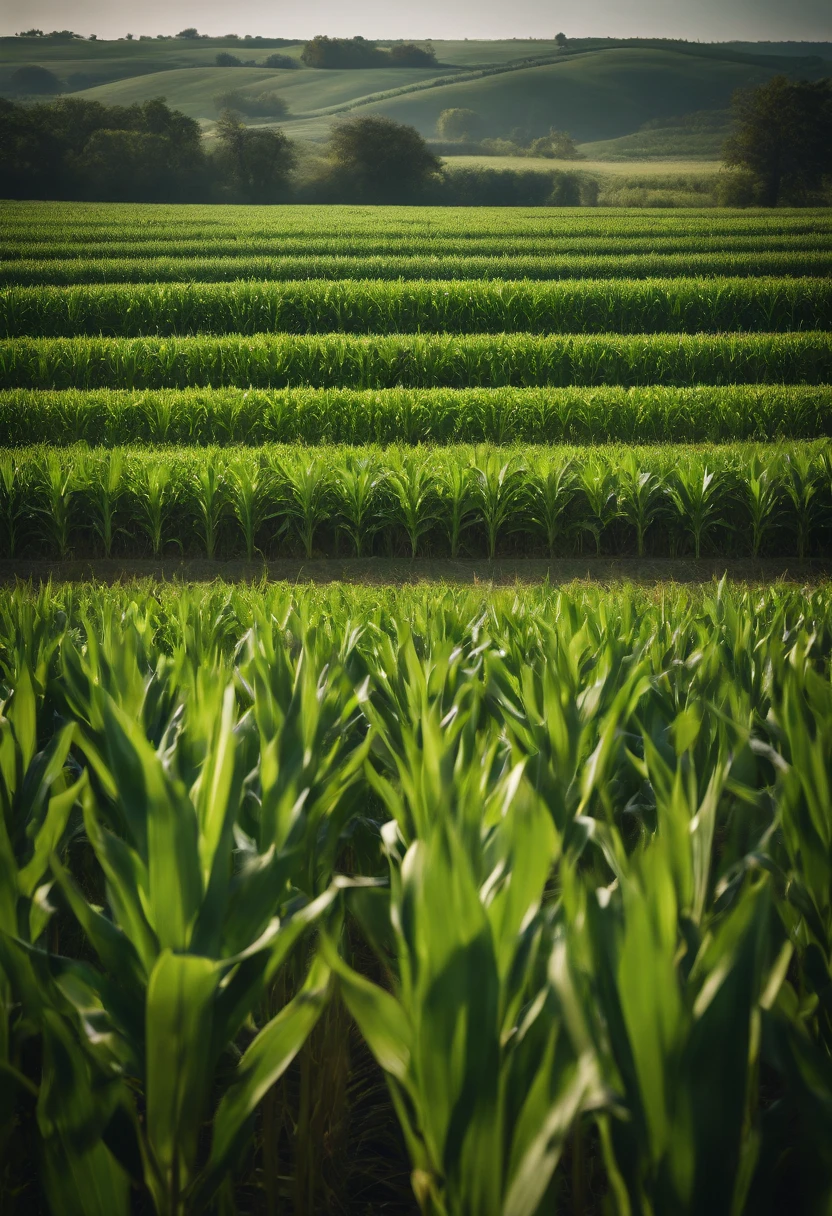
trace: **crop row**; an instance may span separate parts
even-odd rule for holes
[[[497,552],[558,554],[580,552],[672,556],[789,554],[802,558],[829,553],[832,540],[832,446],[822,444],[753,449],[735,447],[626,449],[478,448],[405,449],[268,447],[253,449],[25,449],[3,454],[0,464],[0,519],[4,527],[2,554],[7,558],[43,553],[63,558],[80,553],[158,557],[171,550],[208,556],[296,555],[445,554],[494,557]]]
[[[724,442],[741,440],[810,439],[832,436],[832,387],[772,384],[681,387],[504,389],[283,389],[39,390],[17,389],[0,391],[0,446],[23,446],[37,442],[63,446],[82,441],[95,445],[155,444],[370,443],[463,443],[467,442],[590,443]]]
[[[243,280],[370,279],[379,280],[416,279],[528,279],[541,281],[579,279],[631,279],[717,276],[744,277],[769,276],[779,277],[828,276],[832,270],[832,252],[821,251],[737,253],[635,254],[622,253],[608,256],[507,256],[501,252],[482,257],[418,254],[406,257],[389,255],[343,256],[214,257],[204,247],[200,256],[191,258],[139,257],[89,259],[0,261],[0,286],[65,285],[91,283],[224,282]]]
[[[39,1211],[38,1179],[51,1212],[103,1216],[229,1209],[235,1187],[258,1199],[286,1192],[321,1211],[328,1197],[403,1179],[395,1209],[450,1216],[539,1216],[567,1186],[571,1209],[678,1216],[732,1212],[773,1216],[796,1184],[809,1212],[829,1208],[832,1129],[827,959],[832,955],[829,760],[832,737],[830,593],[713,591],[694,605],[671,593],[656,605],[631,592],[536,595],[494,607],[470,597],[407,595],[385,613],[365,614],[366,593],[314,594],[172,589],[164,592],[98,589],[90,618],[75,590],[0,596],[4,898],[0,903],[6,1185],[24,1211]],[[359,1036],[387,1080],[387,1096],[363,1061]],[[402,1136],[378,1136],[396,1118]]]
[[[784,334],[536,336],[526,334],[451,336],[429,334],[381,336],[315,335],[143,338],[22,338],[0,341],[0,388],[185,388],[205,386],[358,388],[643,385],[794,383],[823,384],[832,382],[832,338],[826,332]]]
[[[394,334],[433,332],[445,333],[618,334],[817,330],[832,329],[832,279],[814,278],[626,280],[537,283],[522,281],[435,281],[395,282],[363,281],[237,282],[230,284],[145,284],[54,287],[10,287],[0,290],[0,337],[165,336],[180,334],[339,333]]]
[[[566,208],[314,206],[194,206],[28,203],[4,203],[0,208],[0,238],[53,240],[57,231],[62,239],[86,242],[96,237],[157,240],[165,238],[203,240],[300,234],[335,238],[352,234],[406,233],[419,238],[445,235],[477,239],[490,234],[507,237],[532,233],[573,236],[615,236],[669,234],[713,236],[724,234],[819,234],[832,232],[829,209],[702,209],[608,209]]]
[[[470,257],[474,256],[579,257],[708,254],[828,253],[832,248],[832,233],[770,234],[748,234],[705,237],[694,235],[657,235],[577,237],[533,234],[506,237],[493,235],[462,238],[440,234],[427,238],[402,234],[318,237],[313,234],[287,236],[279,233],[254,239],[236,236],[210,240],[198,239],[141,240],[126,234],[123,239],[68,241],[60,233],[51,241],[6,240],[0,252],[0,264],[33,259],[44,261],[144,258],[257,258],[386,257],[429,256]]]

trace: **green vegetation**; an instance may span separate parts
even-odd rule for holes
[[[744,192],[752,200],[773,207],[784,198],[788,201],[799,202],[818,197],[825,179],[832,174],[832,80],[791,82],[786,76],[777,76],[764,86],[738,94],[735,100],[737,130],[726,145],[726,163],[741,169],[745,174],[734,189],[741,196]]]
[[[0,261],[0,284],[44,285],[99,283],[219,282],[330,279],[408,280],[413,279],[500,280],[645,279],[692,273],[705,276],[828,276],[832,268],[832,250],[782,251],[650,254],[534,256],[482,254],[474,257],[438,251],[428,255],[338,254],[307,254],[267,257],[198,257],[201,242],[194,242],[192,257],[102,257],[91,261],[79,256],[66,260],[30,260]]]
[[[49,1205],[123,1216],[131,1183],[157,1213],[182,1212],[240,1188],[315,1205],[394,1168],[412,1183],[422,1213],[567,1211],[600,1193],[618,1213],[647,1202],[658,1215],[732,1209],[771,1212],[796,1181],[816,1206],[829,1201],[827,965],[830,952],[828,831],[830,597],[828,592],[669,593],[658,604],[634,593],[539,591],[494,599],[449,593],[250,591],[218,587],[207,592],[134,588],[5,593],[0,602],[0,651],[4,668],[4,993],[4,1069],[14,1101],[50,1103],[32,1130]],[[37,1204],[20,1127],[11,1127],[4,1185]],[[403,1134],[368,1152],[360,1137],[365,1121],[401,1124]]]
[[[800,559],[828,554],[832,513],[832,445],[825,444],[764,448],[554,449],[550,448],[304,449],[263,446],[235,451],[113,449],[101,454],[84,449],[27,448],[19,453],[1,453],[0,518],[8,522],[3,548],[15,557],[43,554],[64,559],[70,554],[157,556],[171,550],[208,557],[287,553],[303,555],[434,554],[496,557],[497,552],[558,554],[582,552],[667,556],[791,554],[796,546]],[[157,507],[156,480],[165,485],[163,520],[152,536],[146,525]]]
[[[832,329],[832,281],[826,278],[629,280],[583,280],[552,284],[521,281],[333,282],[75,286],[65,287],[7,287],[0,292],[0,339],[22,336],[145,335],[294,333],[399,334],[433,331],[445,334],[606,334],[765,332]]]
[[[555,388],[362,389],[277,389],[47,390],[13,389],[0,392],[0,433],[7,445],[87,443],[91,445],[157,444],[256,445],[269,442],[312,444],[478,443],[693,443],[832,437],[832,407],[827,386],[760,384],[743,386]]]
[[[69,203],[0,205],[0,886],[0,1209],[50,1216],[271,1212],[461,1216],[773,1216],[832,1204],[832,913],[832,313],[832,220],[827,210],[656,209],[86,205]],[[240,193],[268,192],[267,167],[290,164],[289,139],[226,114],[215,152]],[[268,584],[269,571],[329,578],[412,580],[410,588]],[[749,68],[749,57],[648,48],[678,62]],[[582,49],[561,38],[562,66],[647,48]],[[179,569],[218,578],[202,585],[133,581]],[[484,584],[465,591],[422,581],[440,570]],[[530,173],[542,190],[572,190],[579,178]],[[517,75],[506,46],[491,68],[495,80]],[[299,68],[280,77],[361,75]],[[495,592],[504,562],[518,586]],[[691,583],[718,562],[719,583]],[[731,584],[777,574],[778,586]]]

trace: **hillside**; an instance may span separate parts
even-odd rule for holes
[[[283,125],[293,137],[311,141],[326,140],[333,118],[349,112],[378,113],[414,125],[427,137],[434,137],[438,115],[446,108],[463,107],[477,111],[488,137],[538,136],[553,126],[569,131],[593,158],[615,159],[684,157],[710,159],[718,155],[724,132],[686,128],[684,117],[692,112],[725,110],[735,89],[763,82],[778,71],[815,78],[832,72],[832,44],[771,44],[713,45],[646,42],[612,45],[596,39],[570,45],[583,48],[560,54],[554,42],[513,40],[498,42],[435,42],[438,67],[425,69],[375,68],[354,70],[268,69],[262,65],[272,49],[268,42],[221,39],[101,42],[1,39],[0,44],[0,93],[10,94],[11,74],[22,63],[39,63],[59,76],[66,94],[110,104],[128,104],[159,96],[210,128],[218,114],[217,96],[234,88],[250,93],[277,92],[287,100],[291,117]],[[230,49],[251,66],[217,67],[214,62],[219,49]],[[297,44],[280,51],[297,59],[303,49]]]

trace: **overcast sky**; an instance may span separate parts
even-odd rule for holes
[[[33,27],[49,30],[69,28],[83,35],[94,33],[105,38],[157,33],[174,34],[186,26],[196,26],[201,33],[301,37],[317,34],[387,38],[465,38],[551,37],[561,29],[569,36],[646,36],[714,40],[832,40],[832,3],[828,0],[643,0],[586,0],[581,4],[533,0],[423,0],[416,4],[392,0],[358,0],[350,5],[334,0],[309,0],[302,4],[283,4],[269,0],[167,0],[27,0],[2,0],[0,7],[0,32],[7,34]]]

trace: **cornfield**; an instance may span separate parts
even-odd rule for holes
[[[583,552],[669,556],[715,554],[721,556],[795,555],[801,559],[829,554],[832,534],[832,444],[824,442],[773,447],[605,447],[561,449],[550,447],[303,448],[269,445],[239,449],[115,448],[100,452],[83,447],[28,449],[0,454],[0,511],[2,556],[153,556],[193,553],[206,557],[389,555],[497,556],[497,552],[556,556]],[[164,486],[164,498],[156,498],[159,478]],[[159,512],[159,527],[148,526]]]
[[[257,445],[269,442],[315,444],[521,442],[558,444],[759,441],[832,437],[832,406],[828,386],[757,384],[740,386],[552,388],[510,389],[283,389],[41,390],[21,389],[0,391],[0,432],[8,445],[89,443],[98,446],[153,444]]]
[[[631,592],[538,592],[485,600],[466,593],[244,592],[218,586],[210,593],[140,589],[5,593],[0,604],[3,661],[4,933],[6,1095],[36,1103],[43,1188],[53,1210],[125,1213],[137,1187],[162,1213],[208,1210],[257,1176],[274,1200],[307,1211],[325,1203],[326,1186],[358,1184],[381,1163],[350,1154],[368,1101],[341,1084],[346,1011],[361,1034],[365,1077],[384,1074],[390,1099],[375,1089],[369,1102],[401,1125],[397,1143],[422,1211],[533,1213],[564,1201],[584,1212],[600,1190],[618,1212],[766,1211],[792,1180],[793,1158],[816,1164],[801,1184],[813,1205],[829,1202],[831,1129],[820,1099],[829,1069],[830,1025],[824,999],[830,953],[830,595],[780,591],[647,598]],[[27,1070],[27,1046],[36,1024],[45,1063],[39,1089]],[[8,1129],[7,1176],[14,1180],[20,1127]],[[287,1156],[286,1125],[298,1131]]]
[[[82,286],[62,287],[9,287],[0,292],[0,336],[8,339],[23,336],[66,337],[105,334],[126,338],[145,335],[301,333],[402,334],[434,331],[451,334],[568,334],[715,333],[740,330],[770,332],[832,328],[832,280],[817,278],[755,279],[713,279],[584,281],[553,284],[518,281],[332,282]]]
[[[807,383],[824,385],[832,381],[832,340],[828,331],[778,334],[538,335],[524,334],[429,334],[366,336],[343,334],[108,338],[21,338],[0,340],[0,388],[189,388],[193,386],[394,388],[399,387],[557,387],[606,385]]]
[[[832,1211],[832,352],[829,212],[174,207],[28,203],[0,205],[0,1210],[17,1216],[179,1216],[284,1213],[294,1216],[774,1216]],[[377,573],[372,586],[269,583],[269,559],[294,558],[314,577],[321,557]],[[727,576],[711,583],[634,585],[651,560],[717,560]],[[489,582],[497,558],[546,558],[547,582],[499,590]],[[576,556],[619,573],[614,585],[562,584],[558,562]],[[206,584],[159,581],[193,556],[218,575]],[[730,581],[747,560],[788,577],[765,585]],[[417,580],[433,568],[471,573],[471,588]],[[91,563],[91,581],[64,582],[71,558]],[[18,581],[46,565],[51,582]],[[384,582],[404,565],[412,585]],[[228,582],[235,560],[252,582]]]

